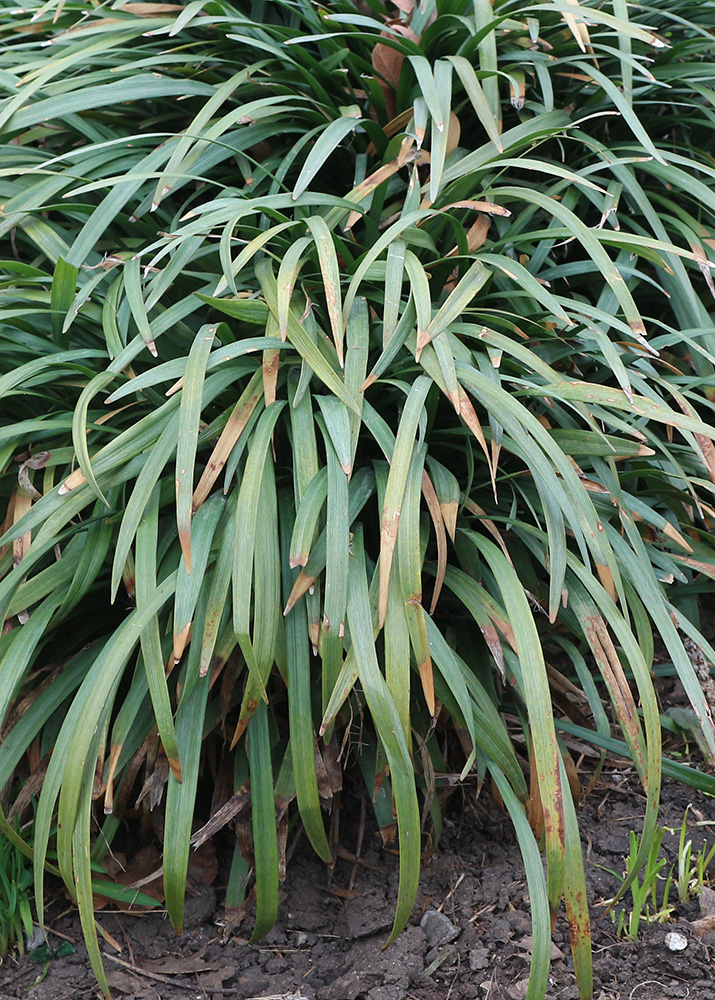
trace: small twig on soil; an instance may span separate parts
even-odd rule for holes
[[[333,849],[335,857],[351,862],[355,867],[357,865],[377,871],[382,871],[380,866],[371,863],[360,857],[343,847],[339,844],[335,844]]]
[[[140,879],[125,887],[131,889],[139,889],[154,881],[163,875],[163,865],[145,877]]]
[[[316,937],[330,939],[336,939],[344,940],[343,936],[331,933],[311,932],[312,935]],[[294,928],[286,928],[286,933],[293,933],[300,934],[305,933],[302,929]]]
[[[494,988],[496,984],[496,970],[493,970],[489,981],[486,990],[486,994],[484,1000],[490,1000]],[[481,983],[481,988],[484,988],[485,983]]]
[[[457,880],[454,886],[446,896],[440,905],[437,909],[437,912],[442,912],[444,907],[447,902],[453,895],[461,884],[465,877],[466,873],[462,873]]]
[[[644,986],[649,985],[657,985],[665,990],[665,985],[659,981],[653,980],[647,980],[641,982],[634,986],[629,995],[629,1000],[633,1000],[634,995],[637,990]],[[686,999],[690,994],[689,987],[686,986],[687,993],[686,994]]]
[[[472,923],[478,920],[479,916],[487,912],[492,912],[496,909],[496,904],[486,904],[478,909],[474,915],[470,918],[468,922]]]
[[[286,851],[286,866],[289,865],[295,851],[304,831],[302,823],[297,825],[297,830],[291,842]]]
[[[246,1000],[308,1000],[302,994],[286,994],[255,997],[250,997]]]
[[[123,949],[119,943],[103,925],[95,918],[95,923],[97,928],[104,939],[114,950],[121,953]]]
[[[105,952],[103,957],[138,975],[176,987],[188,990],[196,990],[196,982],[187,982],[176,977],[171,977],[151,972],[131,963]],[[212,988],[201,985],[200,987],[206,994],[216,994],[233,993],[237,992],[237,988]]]
[[[66,909],[54,918],[52,922],[55,923],[59,922],[62,918],[71,913],[75,912],[74,905]]]
[[[42,929],[45,931],[53,934],[68,942],[73,945],[77,943],[76,939],[69,935],[62,932],[56,930],[49,926],[46,926]]]
[[[119,927],[124,940],[127,946],[128,951],[130,960],[132,964],[136,964],[136,962],[131,943],[130,939],[127,934],[120,920],[116,916],[115,918],[117,923]]]

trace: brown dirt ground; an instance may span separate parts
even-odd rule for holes
[[[391,923],[397,883],[396,856],[382,847],[378,830],[365,829],[360,864],[348,860],[358,838],[358,822],[343,818],[340,839],[343,854],[331,870],[315,858],[304,837],[300,838],[282,887],[279,923],[261,943],[250,945],[251,912],[239,926],[227,930],[220,888],[202,887],[188,897],[185,933],[175,936],[165,915],[102,911],[99,921],[121,947],[119,954],[104,943],[105,965],[114,997],[124,1000],[253,1000],[524,1000],[528,978],[531,932],[527,889],[520,856],[509,821],[494,805],[486,791],[478,798],[468,785],[452,798],[440,847],[427,858],[411,923],[391,949],[381,951]],[[595,991],[596,1000],[715,1000],[715,934],[697,937],[691,924],[700,914],[695,900],[675,910],[669,923],[644,925],[635,943],[618,939],[602,904],[613,893],[617,881],[597,865],[622,871],[631,829],[639,830],[644,801],[631,772],[611,769],[580,806],[580,818],[592,917]],[[23,997],[29,1000],[87,1000],[98,996],[76,915],[58,901],[51,912],[49,940],[57,944],[60,933],[74,940],[76,953],[41,967],[26,959],[0,967],[0,1000]],[[577,994],[569,953],[568,928],[562,915],[554,933],[548,1000],[576,1000]],[[712,798],[672,783],[665,786],[660,824],[679,829],[687,803],[693,804],[692,820],[715,820]],[[689,941],[686,950],[674,953],[665,946],[666,933],[680,930]],[[677,857],[677,837],[666,833],[662,847],[671,862]],[[443,915],[420,923],[430,909]],[[699,844],[703,831],[692,829],[694,843]]]

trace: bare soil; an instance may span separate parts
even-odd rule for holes
[[[251,911],[239,925],[227,928],[220,887],[197,886],[187,900],[186,929],[177,937],[163,913],[101,912],[100,922],[122,951],[102,944],[112,996],[126,1000],[250,1000],[523,1000],[528,980],[531,934],[528,894],[520,856],[508,818],[498,810],[485,790],[477,800],[473,789],[466,788],[452,798],[440,845],[426,859],[418,901],[408,928],[388,950],[381,950],[391,924],[397,885],[397,858],[383,846],[377,829],[364,828],[359,862],[351,860],[359,838],[359,817],[341,822],[340,855],[331,871],[314,856],[304,837],[299,840],[282,887],[279,923],[262,942],[250,945]],[[701,914],[697,899],[676,907],[668,923],[643,924],[636,942],[619,939],[602,903],[617,888],[617,880],[598,866],[623,871],[631,829],[639,830],[644,801],[631,772],[611,770],[581,804],[580,819],[591,908],[596,1000],[715,1000],[715,933],[697,935],[693,923]],[[27,958],[0,967],[0,999],[83,1000],[99,996],[75,913],[58,900],[49,924],[52,945],[71,938],[76,952],[40,967]],[[679,829],[687,803],[693,803],[692,820],[715,820],[713,798],[672,783],[664,787],[660,824]],[[576,1000],[577,994],[569,952],[568,927],[562,915],[554,932],[548,1000]],[[665,935],[680,931],[688,941],[684,951],[669,951]],[[670,862],[677,859],[677,836],[666,834],[662,847]],[[711,827],[691,830],[696,848]],[[674,891],[670,902],[680,904]]]

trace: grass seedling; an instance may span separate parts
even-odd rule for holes
[[[705,840],[701,849],[693,856],[692,838],[686,841],[687,831],[687,819],[691,806],[687,806],[680,829],[678,853],[678,876],[677,880],[678,894],[681,902],[685,903],[692,894],[699,894],[702,890],[706,877],[707,870],[715,854],[715,845],[709,849]]]
[[[692,840],[685,841],[687,826],[687,818],[690,807],[689,805],[686,809],[680,830],[678,857],[678,877],[677,881],[678,895],[682,903],[686,902],[690,892]]]
[[[611,911],[612,920],[617,924],[617,934],[631,940],[636,940],[642,921],[663,923],[669,919],[674,907],[668,903],[673,880],[673,871],[672,866],[667,876],[662,875],[662,870],[667,866],[667,859],[659,856],[663,837],[665,830],[661,828],[656,835],[641,875],[635,878],[630,888],[631,900],[630,912],[626,906],[616,913]],[[610,869],[600,866],[623,882],[628,878],[634,869],[639,847],[639,837],[631,830],[628,858],[626,860],[626,869],[622,876]],[[665,883],[660,901],[658,897],[658,885],[663,879]],[[605,902],[611,909],[615,902],[617,896]]]
[[[635,878],[630,889],[631,906],[622,908],[615,913],[612,909],[618,896],[606,901],[617,929],[617,934],[631,940],[637,939],[641,921],[662,923],[669,920],[675,907],[669,903],[671,889],[675,883],[680,902],[685,903],[693,895],[699,895],[706,881],[708,868],[715,857],[715,844],[711,848],[705,840],[700,850],[694,853],[692,839],[688,839],[687,822],[690,806],[687,806],[679,832],[677,874],[673,865],[666,876],[662,872],[668,863],[660,854],[664,832],[677,833],[678,829],[664,828],[659,830],[654,840],[641,876]],[[639,837],[631,831],[628,857],[623,875],[599,865],[623,883],[633,871],[639,848]],[[659,900],[659,883],[665,882]]]
[[[708,851],[708,845],[704,840],[702,849],[697,853],[693,867],[694,875],[693,879],[694,883],[693,892],[700,893],[705,883],[707,870],[711,862],[715,856],[715,844]]]

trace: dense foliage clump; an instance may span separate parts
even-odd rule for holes
[[[180,929],[190,845],[230,823],[242,826],[226,900],[230,908],[255,894],[255,939],[275,921],[287,830],[297,816],[320,857],[332,858],[325,817],[347,767],[362,772],[384,839],[398,842],[401,875],[393,938],[410,916],[420,874],[421,832],[438,828],[447,777],[487,777],[514,822],[524,857],[535,923],[530,1000],[546,992],[551,921],[564,898],[581,994],[591,996],[589,932],[575,799],[580,783],[570,740],[631,757],[648,796],[636,872],[653,843],[662,770],[712,791],[712,777],[663,759],[653,665],[680,678],[708,755],[715,756],[710,673],[715,654],[700,630],[698,598],[712,589],[715,380],[713,96],[713,3],[546,0],[397,0],[150,3],[32,2],[0,6],[0,218],[2,303],[0,307],[0,694],[2,831],[29,856],[13,818],[33,815],[36,904],[42,919],[44,871],[59,872],[78,903],[95,970],[105,988],[92,914],[92,891],[127,897],[100,874],[102,861],[124,817],[142,812],[163,832],[163,884],[168,915]]]

